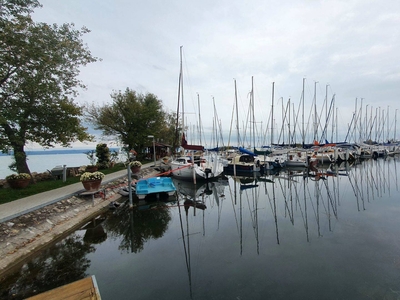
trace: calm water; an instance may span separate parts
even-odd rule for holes
[[[301,170],[282,171],[278,174],[252,178],[237,178],[195,187],[190,184],[176,181],[176,185],[180,192],[179,200],[130,211],[123,206],[102,216],[106,220],[88,224],[27,263],[17,272],[2,280],[0,287],[2,299],[24,297],[95,274],[103,299],[371,299],[398,299],[400,295],[400,253],[399,216],[400,206],[398,178],[400,167],[398,158],[386,160],[366,161],[356,165],[319,169],[320,173],[310,172],[309,176]],[[192,200],[195,194],[199,204],[195,209]]]
[[[45,172],[52,169],[57,166],[61,165],[65,165],[68,167],[77,167],[91,164],[85,153],[89,151],[95,149],[61,149],[59,150],[49,150],[27,151],[27,162],[31,172],[39,172],[37,173]],[[13,173],[8,167],[14,160],[12,155],[0,154],[0,178],[4,179],[7,176]],[[110,148],[110,151],[119,151],[119,148]],[[120,159],[126,160],[126,156],[124,159],[122,153]]]

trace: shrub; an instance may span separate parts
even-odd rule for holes
[[[102,143],[97,145],[96,148],[97,165],[100,169],[104,169],[109,167],[110,163],[110,151],[107,145],[107,144]]]

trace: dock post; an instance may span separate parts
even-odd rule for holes
[[[131,210],[133,207],[132,190],[132,185],[131,180],[132,182],[131,173],[131,169],[129,163],[127,167],[128,177],[128,182],[129,198],[129,206]]]
[[[67,174],[66,165],[63,165],[63,182],[67,182],[66,181]]]

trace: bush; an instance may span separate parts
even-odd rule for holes
[[[100,169],[105,169],[109,167],[110,163],[110,151],[107,145],[103,143],[104,144],[98,144],[96,147],[96,153],[97,161],[98,159],[97,165],[99,168]]]

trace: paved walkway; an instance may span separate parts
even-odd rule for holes
[[[68,185],[64,187],[37,194],[23,198],[7,203],[0,205],[0,223],[41,208],[59,201],[73,196],[85,191],[83,187],[81,182],[79,182],[74,184]],[[122,177],[127,176],[127,170],[123,170],[106,175],[102,182],[105,183],[113,181]],[[142,166],[142,168],[147,168],[155,165],[153,163],[147,163]]]

